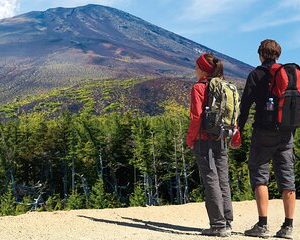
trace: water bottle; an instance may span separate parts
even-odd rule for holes
[[[209,121],[209,116],[210,108],[207,106],[206,106],[204,111],[205,115],[204,113],[203,129],[206,129],[207,130],[209,126],[208,127]]]
[[[274,111],[274,103],[273,98],[269,98],[269,99],[266,106],[266,110],[269,111]]]
[[[264,118],[266,122],[264,123],[269,126],[269,125],[274,123],[275,118],[274,105],[274,100],[273,98],[269,98],[267,104],[266,102],[266,106],[265,117]]]

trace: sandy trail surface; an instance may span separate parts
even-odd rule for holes
[[[136,240],[180,240],[219,239],[221,238],[201,236],[201,229],[208,227],[208,220],[204,203],[189,203],[191,204],[153,207],[137,207],[99,210],[80,210],[49,212],[31,212],[21,215],[13,217],[0,217],[0,240],[91,240],[117,240],[121,239]],[[229,239],[234,239],[249,240],[258,238],[245,237],[242,233],[256,223],[257,219],[256,206],[254,201],[233,202],[234,211],[233,234]],[[269,225],[272,236],[278,230],[282,223],[284,218],[283,206],[281,200],[271,200],[269,208]],[[296,216],[294,226],[294,240],[300,240],[300,200],[297,200],[296,207]],[[277,239],[273,237],[269,239]]]

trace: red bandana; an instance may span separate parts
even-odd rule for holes
[[[207,54],[202,54],[196,61],[197,64],[200,69],[208,73],[208,74],[212,74],[212,73],[214,69],[215,68],[211,65],[209,63],[205,58],[205,55]]]

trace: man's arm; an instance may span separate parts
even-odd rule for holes
[[[242,132],[246,122],[247,122],[249,111],[252,105],[255,100],[255,86],[256,88],[255,78],[256,76],[254,72],[253,71],[249,74],[242,96],[240,106],[240,114],[238,120],[238,126],[241,132]]]

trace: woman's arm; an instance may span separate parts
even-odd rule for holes
[[[202,83],[198,83],[193,86],[191,93],[190,117],[190,123],[186,139],[186,144],[192,149],[195,143],[198,138],[201,124],[201,117],[203,109],[204,95],[206,84]]]

